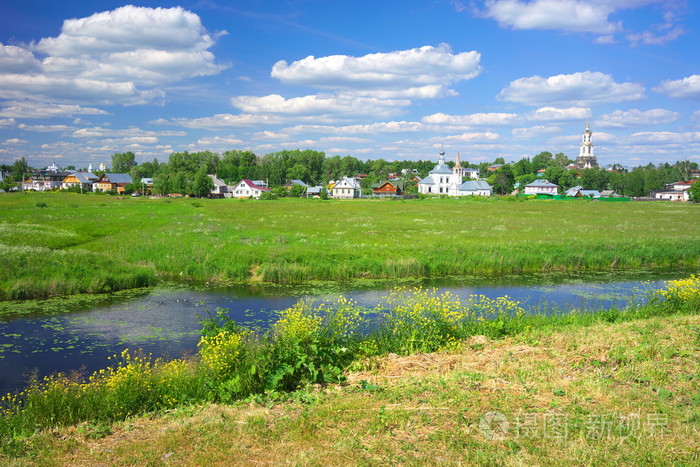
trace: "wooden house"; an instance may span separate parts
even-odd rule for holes
[[[381,181],[372,185],[372,191],[373,195],[378,196],[387,196],[402,195],[405,190],[405,182],[402,180],[384,180],[386,181]]]
[[[93,183],[93,191],[100,191],[104,192],[111,191],[115,191],[118,193],[123,193],[125,186],[132,183],[131,175],[123,173],[104,173],[98,180]]]

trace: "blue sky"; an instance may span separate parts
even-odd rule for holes
[[[367,159],[407,160],[434,159],[442,146],[450,159],[459,151],[463,161],[481,162],[503,157],[509,162],[547,150],[576,158],[586,122],[590,122],[599,163],[631,166],[688,160],[700,162],[700,11],[697,3],[684,0],[549,0],[321,1],[213,0],[139,3],[27,0],[0,4],[0,162],[10,163],[21,156],[37,168],[52,163],[82,167],[110,162],[113,152],[133,151],[140,162],[156,158],[165,162],[170,152],[208,150],[220,153],[233,149],[251,150],[260,155],[285,149],[310,149]]]

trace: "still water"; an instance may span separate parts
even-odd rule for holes
[[[78,308],[59,314],[25,316],[0,320],[0,393],[11,392],[23,387],[31,372],[40,375],[78,370],[88,374],[109,364],[108,357],[120,353],[124,348],[141,350],[156,357],[173,358],[195,352],[201,327],[200,320],[219,307],[228,309],[231,318],[241,323],[263,328],[276,318],[276,310],[283,310],[306,298],[328,303],[343,295],[368,308],[375,307],[394,286],[378,286],[362,287],[356,284],[345,286],[337,284],[320,289],[307,286],[302,288],[256,287],[189,289],[178,287],[153,289],[134,297],[107,302],[87,308]],[[686,277],[688,273],[667,273],[636,271],[634,273],[531,276],[517,276],[485,279],[469,278],[416,281],[405,285],[435,288],[440,292],[449,292],[464,299],[473,294],[481,294],[491,298],[506,296],[520,302],[527,311],[538,312],[555,308],[561,310],[596,310],[613,306],[623,306],[633,299],[641,299],[647,291],[662,287],[665,280]]]

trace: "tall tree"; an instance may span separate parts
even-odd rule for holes
[[[115,153],[112,157],[112,172],[117,173],[130,173],[132,168],[136,166],[135,155],[134,153],[129,151],[125,153]]]

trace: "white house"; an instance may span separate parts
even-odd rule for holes
[[[210,192],[212,196],[219,197],[230,197],[228,186],[225,182],[218,178],[214,175],[208,174],[214,185],[214,187]]]
[[[361,195],[361,189],[359,181],[355,178],[349,177],[342,177],[344,178],[333,186],[332,193],[333,198],[344,199],[348,199],[359,198]]]
[[[232,196],[238,198],[250,198],[250,197],[258,199],[263,192],[267,192],[270,190],[268,188],[264,188],[254,184],[251,180],[247,179],[242,179],[232,190]]]
[[[690,180],[677,182],[666,185],[666,190],[662,191],[654,192],[652,194],[654,198],[675,201],[689,201],[689,196],[688,189],[699,179],[692,179]]]
[[[539,179],[525,186],[524,193],[528,195],[547,194],[556,195],[558,190],[558,185],[551,183],[545,179]]]
[[[492,196],[493,192],[492,187],[485,181],[482,180],[478,181],[466,181],[461,184],[449,190],[449,196]]]
[[[430,171],[428,176],[418,182],[418,192],[421,194],[439,194],[449,195],[450,190],[456,190],[457,186],[462,184],[462,176],[451,169],[445,163],[444,156],[446,152],[440,151],[440,157],[437,165]]]

